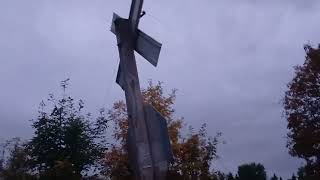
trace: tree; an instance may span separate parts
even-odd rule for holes
[[[306,45],[305,48],[306,56],[304,64],[295,67],[295,75],[291,82],[288,85],[288,90],[286,91],[283,103],[285,116],[288,123],[287,127],[289,131],[287,136],[288,140],[287,146],[291,155],[305,160],[307,164],[305,168],[306,176],[312,179],[320,179],[320,49],[313,49],[310,45]]]
[[[227,176],[227,180],[235,180],[235,178],[234,178],[232,173],[229,173]]]
[[[30,173],[28,165],[28,157],[27,153],[25,149],[25,143],[20,140],[22,139],[18,138],[13,138],[13,139],[6,141],[3,151],[3,154],[8,153],[7,159],[2,161],[4,161],[2,169],[0,173],[0,179],[9,180],[31,180],[36,178]]]
[[[278,180],[278,177],[274,174],[272,178],[270,179],[273,180]]]
[[[35,130],[35,135],[27,145],[28,154],[30,155],[30,165],[34,172],[39,172],[39,175],[44,179],[80,179],[83,173],[98,162],[101,158],[105,150],[105,146],[101,140],[103,137],[104,128],[106,127],[103,111],[100,112],[100,116],[94,123],[90,114],[83,114],[84,103],[80,99],[76,104],[73,98],[65,94],[65,92],[67,85],[67,80],[62,82],[63,94],[60,100],[56,100],[55,96],[51,94],[46,102],[41,102],[38,118],[34,121],[32,126]]]
[[[293,174],[290,180],[297,180],[297,176],[296,178],[295,174]]]
[[[264,166],[261,164],[252,163],[248,164],[240,165],[238,168],[238,179],[241,180],[266,180],[267,178]]]
[[[236,174],[235,176],[235,180],[239,180],[239,176]]]
[[[184,126],[183,122],[183,118],[174,119],[174,114],[175,110],[173,108],[176,96],[176,89],[166,96],[161,82],[155,85],[150,81],[147,89],[142,90],[142,93],[145,103],[149,103],[167,119],[168,129],[170,139],[172,147],[174,161],[171,164],[169,168],[168,179],[211,179],[218,178],[218,175],[210,171],[210,166],[213,159],[217,157],[217,150],[218,138],[221,134],[219,132],[215,138],[208,137],[205,124],[197,133],[191,126],[186,136],[181,136],[181,131]],[[123,101],[114,102],[113,108],[108,112],[108,121],[112,121],[114,125],[113,137],[116,141],[116,143],[112,144],[105,156],[104,175],[110,178],[117,180],[133,178],[128,162],[127,146],[126,141],[128,125],[126,109],[126,105]]]
[[[306,173],[305,172],[305,168],[304,167],[300,167],[298,170],[297,176],[298,174],[298,180],[307,180]]]

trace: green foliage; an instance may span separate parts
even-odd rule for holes
[[[181,133],[183,126],[183,118],[175,119],[173,106],[175,101],[176,95],[175,96],[176,91],[174,89],[169,95],[165,95],[162,84],[160,83],[154,85],[150,80],[148,88],[142,91],[144,102],[149,103],[167,119],[169,135],[173,151],[174,161],[169,168],[168,179],[184,180],[193,179],[217,179],[219,174],[210,173],[210,166],[214,158],[217,158],[217,149],[218,139],[221,134],[218,134],[215,138],[208,137],[205,124],[198,132],[194,132],[192,127],[185,137],[182,137]],[[128,125],[126,109],[126,104],[122,101],[114,103],[113,108],[108,113],[108,120],[114,122],[114,131],[113,136],[117,142],[111,145],[111,147],[106,154],[104,160],[104,172],[105,176],[115,180],[132,179],[133,175],[128,163],[128,157],[126,143]]]
[[[66,80],[62,84],[64,92],[62,98],[58,100],[51,94],[46,103],[42,102],[40,106],[39,114],[38,118],[34,121],[32,126],[35,130],[35,135],[27,145],[28,153],[30,157],[30,165],[34,172],[38,172],[41,178],[46,179],[59,179],[68,177],[70,179],[79,179],[82,173],[93,165],[95,165],[102,156],[105,150],[105,146],[101,140],[103,137],[103,127],[106,127],[102,111],[100,116],[96,122],[93,122],[90,114],[83,114],[84,103],[81,100],[75,103],[74,99],[64,93],[67,85]]]
[[[32,180],[36,178],[30,173],[28,163],[28,158],[29,158],[26,151],[25,150],[25,145],[19,138],[15,138],[10,140],[9,140],[5,143],[3,151],[3,155],[7,153],[8,153],[8,157],[6,161],[4,163],[3,161],[3,166],[0,172],[0,179],[9,180]]]
[[[288,90],[285,95],[284,102],[284,110],[288,125],[287,127],[289,131],[288,136],[288,141],[287,146],[290,150],[290,154],[297,157],[302,158],[307,162],[305,169],[306,176],[312,179],[320,179],[320,113],[320,49],[315,49],[308,45],[305,46],[306,55],[305,64],[295,67],[295,76],[292,81],[288,85]]]
[[[267,178],[264,166],[261,164],[252,163],[248,164],[240,165],[238,168],[238,179],[241,180],[266,180]]]
[[[64,160],[62,161],[56,161],[56,164],[50,169],[49,169],[42,174],[40,175],[40,179],[47,180],[65,179],[72,180],[80,180],[82,175],[74,172],[75,171],[72,162],[71,164],[68,160]]]

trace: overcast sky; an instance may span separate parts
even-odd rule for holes
[[[310,42],[313,46],[320,42],[320,1],[314,0],[301,1],[296,0],[164,0],[145,0],[144,9],[147,13],[141,20],[140,29],[164,44],[157,69],[139,56],[137,58],[141,85],[145,86],[148,79],[163,81],[166,89],[178,88],[176,107],[177,116],[183,116],[188,124],[198,127],[203,123],[207,123],[210,135],[214,136],[216,132],[221,131],[226,144],[220,146],[219,151],[220,159],[215,162],[214,167],[226,172],[231,171],[235,172],[239,164],[255,161],[263,163],[269,173],[276,173],[287,178],[300,166],[300,161],[288,155],[286,147],[286,122],[282,115],[281,102],[287,84],[293,76],[293,66],[304,62],[303,44]],[[109,31],[113,12],[117,12],[120,16],[127,17],[131,1],[127,0],[34,0],[30,1],[0,0],[0,7],[0,128],[0,140],[16,136],[27,138],[33,136],[29,121],[37,116],[37,108],[41,100],[46,98],[48,93],[59,93],[59,82],[67,78],[71,78],[71,86],[68,91],[75,97],[84,99],[90,111],[95,111],[104,106],[109,108],[113,101],[125,97],[122,91],[115,82],[119,59],[115,36]]]

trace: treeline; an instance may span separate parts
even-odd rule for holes
[[[122,101],[115,102],[110,110],[101,109],[97,118],[95,118],[89,113],[84,113],[84,102],[80,100],[76,101],[71,97],[66,94],[67,81],[62,81],[63,95],[58,98],[51,93],[47,100],[40,103],[38,117],[32,123],[32,127],[35,132],[32,139],[24,141],[18,138],[7,141],[3,150],[3,158],[1,164],[1,178],[10,180],[59,179],[107,179],[122,180],[133,179],[133,174],[129,166],[126,141],[128,126],[126,107],[125,103]],[[175,90],[169,94],[165,95],[161,82],[155,85],[150,82],[148,88],[142,91],[144,101],[153,105],[168,121],[168,129],[171,142],[174,159],[169,168],[168,179],[186,180],[203,179],[221,180],[228,179],[246,179],[251,176],[256,177],[266,178],[266,174],[262,165],[251,164],[239,167],[239,174],[233,178],[232,174],[226,175],[211,168],[212,161],[217,158],[217,147],[221,133],[217,133],[215,137],[208,137],[205,124],[197,131],[190,126],[184,130],[186,126],[182,118],[175,118],[173,106],[175,101],[176,95]],[[111,133],[111,139],[106,135]],[[183,135],[183,131],[188,132]]]
[[[63,81],[61,85],[63,90],[61,97],[50,94],[48,99],[40,103],[38,117],[32,121],[32,127],[34,130],[34,136],[29,140],[23,140],[16,138],[6,142],[3,149],[0,170],[0,175],[2,179],[18,180],[49,179],[113,179],[117,180],[124,179],[133,179],[133,173],[129,167],[126,141],[128,126],[126,107],[125,103],[122,101],[115,102],[110,110],[101,109],[96,119],[92,114],[84,112],[85,103],[82,100],[76,101],[66,93],[67,89],[68,81]],[[187,128],[182,118],[174,118],[174,111],[173,106],[176,96],[174,89],[170,94],[164,94],[161,82],[155,85],[150,82],[149,86],[142,93],[145,101],[153,105],[168,121],[168,129],[171,142],[174,159],[170,166],[168,178],[173,179],[216,179],[217,173],[211,169],[210,163],[217,157],[217,147],[221,133],[217,133],[216,137],[208,137],[205,124],[198,130],[193,129],[191,126]],[[182,134],[183,128],[186,133]]]
[[[0,179],[7,180],[45,180],[66,179],[70,180],[89,179],[99,179],[128,180],[133,179],[133,173],[129,166],[126,140],[128,127],[125,101],[115,102],[110,110],[101,109],[96,117],[84,111],[85,104],[82,100],[76,101],[66,93],[68,81],[62,81],[61,85],[63,92],[61,96],[57,97],[51,93],[47,100],[40,103],[37,119],[32,121],[32,127],[35,135],[29,140],[23,140],[16,138],[3,143],[0,157]],[[167,120],[169,135],[172,147],[173,160],[169,168],[168,179],[184,180],[283,180],[275,174],[268,178],[263,164],[255,163],[239,165],[237,174],[227,173],[227,174],[214,170],[211,165],[218,156],[217,147],[220,142],[221,133],[217,133],[214,137],[208,136],[205,124],[198,130],[186,125],[183,119],[174,117],[175,111],[173,107],[176,97],[175,89],[170,94],[165,94],[161,83],[154,84],[150,82],[148,87],[142,91],[144,101],[157,109]],[[288,123],[288,148],[291,155],[305,160],[305,166],[301,167],[296,174],[292,175],[291,180],[320,180],[320,174],[320,49],[305,45],[306,59],[303,65],[295,67],[295,76],[289,84],[283,100],[284,113]]]

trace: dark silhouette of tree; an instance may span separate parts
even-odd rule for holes
[[[291,178],[291,179],[288,180],[297,180],[297,178],[294,173]]]
[[[278,180],[278,177],[274,174],[270,180]]]
[[[218,137],[222,134],[218,134],[215,138],[208,137],[205,124],[197,133],[190,126],[189,133],[184,136],[181,135],[181,131],[183,127],[183,118],[177,119],[173,118],[174,111],[173,107],[176,96],[174,89],[169,95],[165,95],[161,82],[155,85],[150,81],[148,87],[142,91],[143,96],[145,103],[149,103],[167,119],[168,128],[174,159],[173,163],[170,166],[168,175],[168,179],[182,180],[195,179],[218,179],[219,174],[210,172],[210,165],[213,159],[217,157],[217,151]],[[133,179],[132,172],[129,167],[126,141],[128,125],[126,109],[126,104],[122,101],[114,103],[113,108],[108,113],[108,120],[114,122],[114,131],[113,136],[117,143],[114,143],[106,154],[104,160],[105,164],[104,169],[105,176],[115,180],[129,179]]]
[[[240,165],[238,168],[238,179],[241,180],[266,180],[267,178],[264,166],[261,164],[252,163],[248,164]]]
[[[229,180],[235,180],[235,178],[234,178],[232,173],[230,173],[228,174],[226,179]]]
[[[300,167],[298,170],[297,174],[298,176],[298,180],[308,180],[308,178],[306,176],[305,167]]]
[[[80,179],[83,173],[98,162],[101,158],[105,150],[104,142],[101,141],[103,132],[105,126],[104,115],[102,110],[97,122],[93,122],[90,114],[83,114],[84,103],[81,100],[76,103],[73,98],[64,94],[67,86],[67,81],[63,81],[61,85],[63,88],[63,94],[61,99],[57,100],[54,95],[50,95],[47,101],[40,104],[39,114],[37,119],[33,121],[32,127],[35,129],[35,135],[27,145],[28,154],[30,157],[30,165],[33,171],[38,173],[38,175],[43,179]]]
[[[303,158],[306,162],[305,172],[307,177],[313,179],[320,179],[320,49],[314,49],[309,45],[305,45],[306,58],[304,64],[295,67],[295,76],[292,81],[288,84],[288,88],[284,98],[284,108],[285,116],[288,122],[288,131],[289,129],[287,147],[288,147],[291,155],[296,157]]]
[[[5,159],[3,159],[3,166],[1,170],[0,171],[0,179],[9,180],[32,180],[36,178],[31,174],[29,170],[28,161],[28,156],[26,151],[25,150],[25,146],[24,142],[22,142],[20,138],[13,138],[13,139],[6,141],[3,151],[3,154],[8,153],[8,156],[5,162]]]

